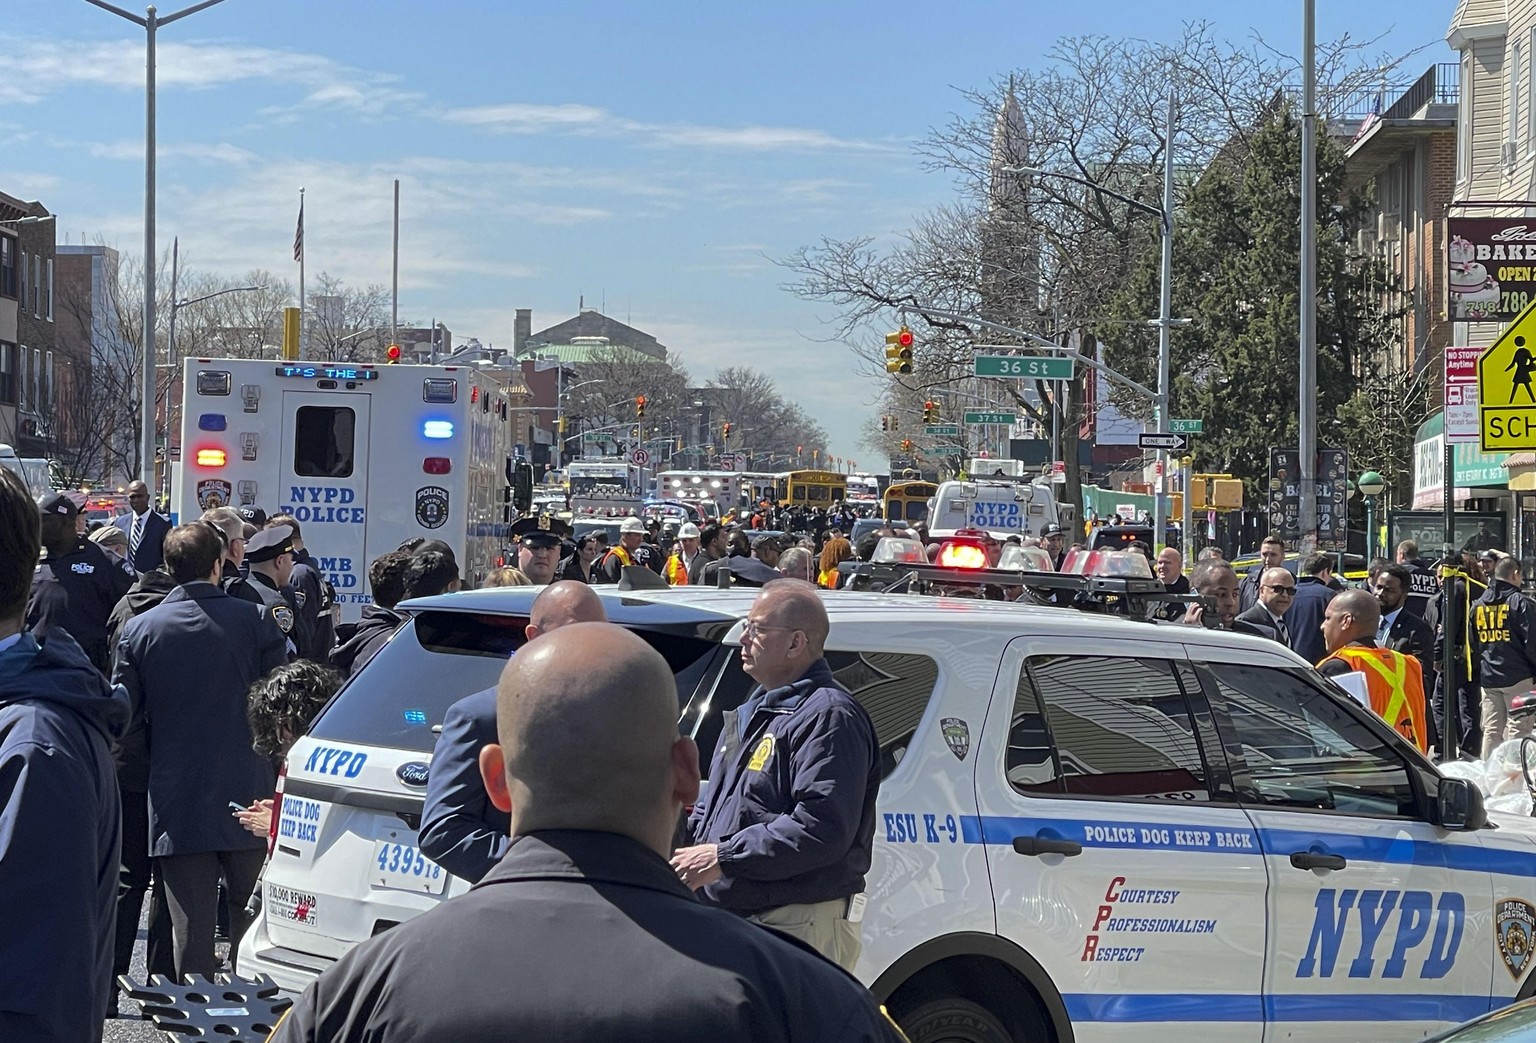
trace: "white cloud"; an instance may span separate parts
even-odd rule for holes
[[[601,130],[621,130],[626,122],[618,120],[604,109],[576,104],[544,105],[517,103],[500,104],[449,109],[441,116],[446,122],[493,129],[505,133],[535,133],[558,129]]]
[[[157,155],[161,161],[168,158],[184,158],[207,163],[242,165],[256,161],[259,157],[252,151],[227,143],[201,143],[197,142],[169,143],[157,142]],[[61,149],[84,149],[87,154],[96,158],[129,161],[142,163],[144,158],[144,143],[142,139],[127,139],[110,142],[91,142],[77,143],[54,138],[48,144]]]

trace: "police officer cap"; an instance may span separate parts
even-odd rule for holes
[[[572,531],[569,525],[550,514],[539,514],[521,518],[511,526],[511,532],[519,538],[520,543],[533,548],[558,547],[563,539],[571,536]]]
[[[246,505],[236,509],[243,520],[260,528],[264,527],[268,519],[266,512],[258,506]]]
[[[260,531],[250,538],[246,546],[246,559],[254,563],[258,563],[273,560],[286,553],[293,553],[292,539],[293,531],[292,526],[280,525]]]
[[[62,491],[53,491],[42,495],[37,502],[40,513],[44,515],[58,515],[73,518],[79,513],[79,507],[67,493]]]
[[[1041,537],[1064,536],[1064,528],[1058,524],[1052,523],[1046,525],[1042,530]]]

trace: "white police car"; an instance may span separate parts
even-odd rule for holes
[[[879,736],[884,775],[858,973],[916,1041],[1132,1040],[1151,1032],[1197,1040],[1406,1040],[1532,994],[1536,935],[1536,824],[1522,818],[1486,823],[1480,798],[1465,781],[1442,779],[1429,762],[1280,645],[1234,634],[978,600],[835,592],[824,596],[832,622],[828,656],[837,678],[869,708]],[[333,701],[289,757],[285,795],[260,918],[241,945],[238,968],[298,989],[349,947],[463,889],[414,849],[432,730],[450,701],[492,684],[508,651],[518,644],[534,590],[510,588],[430,598],[408,606],[414,620]],[[637,631],[666,655],[677,676],[683,729],[699,738],[707,762],[723,711],[751,690],[735,651],[752,591],[691,589],[601,592],[612,620]]]

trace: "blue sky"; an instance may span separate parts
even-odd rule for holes
[[[702,379],[724,365],[749,364],[768,371],[829,430],[833,454],[875,464],[856,440],[879,390],[874,377],[855,376],[851,350],[826,341],[831,308],[798,301],[781,288],[788,274],[771,262],[823,237],[895,236],[952,194],[947,176],[924,171],[911,145],[964,106],[956,88],[978,87],[1013,68],[1038,67],[1055,38],[1095,32],[1167,40],[1183,21],[1207,19],[1233,41],[1256,33],[1283,53],[1299,53],[1302,3],[1099,0],[1090,4],[876,1],[724,3],[441,0],[431,5],[384,0],[228,0],[161,30],[159,37],[159,237],[179,236],[186,263],[233,276],[258,265],[298,280],[290,252],[299,185],[307,187],[307,265],[357,284],[389,282],[392,179],[402,178],[401,318],[443,320],[457,337],[510,346],[513,309],[532,307],[536,330],[573,314],[580,299],[659,337]],[[112,241],[128,252],[142,249],[143,30],[80,0],[8,0],[7,76],[0,83],[0,191],[40,200],[58,215],[60,241]],[[1318,38],[1388,34],[1380,46],[1397,53],[1429,44],[1410,69],[1453,58],[1443,39],[1454,2],[1319,4]]]

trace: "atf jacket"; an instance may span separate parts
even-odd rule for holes
[[[1531,601],[1516,587],[1504,580],[1494,579],[1471,607],[1471,640],[1481,665],[1480,683],[1485,687],[1504,688],[1531,681],[1536,670],[1536,614]]]
[[[421,1043],[425,1041],[579,1040],[588,1043],[665,1040],[669,1043],[894,1043],[902,1039],[858,980],[793,939],[696,902],[660,855],[626,836],[591,831],[547,830],[515,837],[505,858],[471,891],[356,946],[311,984],[277,1025],[270,1043]]]
[[[770,691],[757,688],[738,711],[726,711],[710,772],[709,793],[695,806],[688,825],[692,844],[718,843],[722,878],[696,892],[703,900],[746,916],[783,905],[827,901],[862,892],[870,864],[880,766],[874,725],[863,707],[836,683],[825,659],[818,659],[799,682]]]
[[[329,652],[329,663],[347,678],[354,676],[384,645],[405,620],[405,616],[395,611],[370,603],[362,609],[360,619],[346,639]]]
[[[27,633],[0,654],[0,895],[7,896],[0,930],[0,1039],[39,1043],[95,1041],[102,1039],[102,1015],[110,995],[120,848],[120,800],[109,747],[125,728],[129,713],[127,697],[110,686],[67,632],[57,628],[39,636]]]
[[[229,802],[246,804],[274,793],[276,776],[271,761],[254,750],[246,713],[247,692],[255,681],[286,662],[284,637],[265,609],[238,600],[206,582],[181,585],[156,606],[125,625],[113,677],[127,689],[136,716],[144,716],[149,754],[150,855],[159,856],[264,848],[265,841],[247,832],[229,813]]]
[[[446,711],[430,765],[419,838],[421,852],[455,875],[476,883],[495,867],[510,846],[510,815],[491,804],[479,768],[479,754],[484,745],[497,743],[496,712],[497,688],[491,688],[459,699]]]

